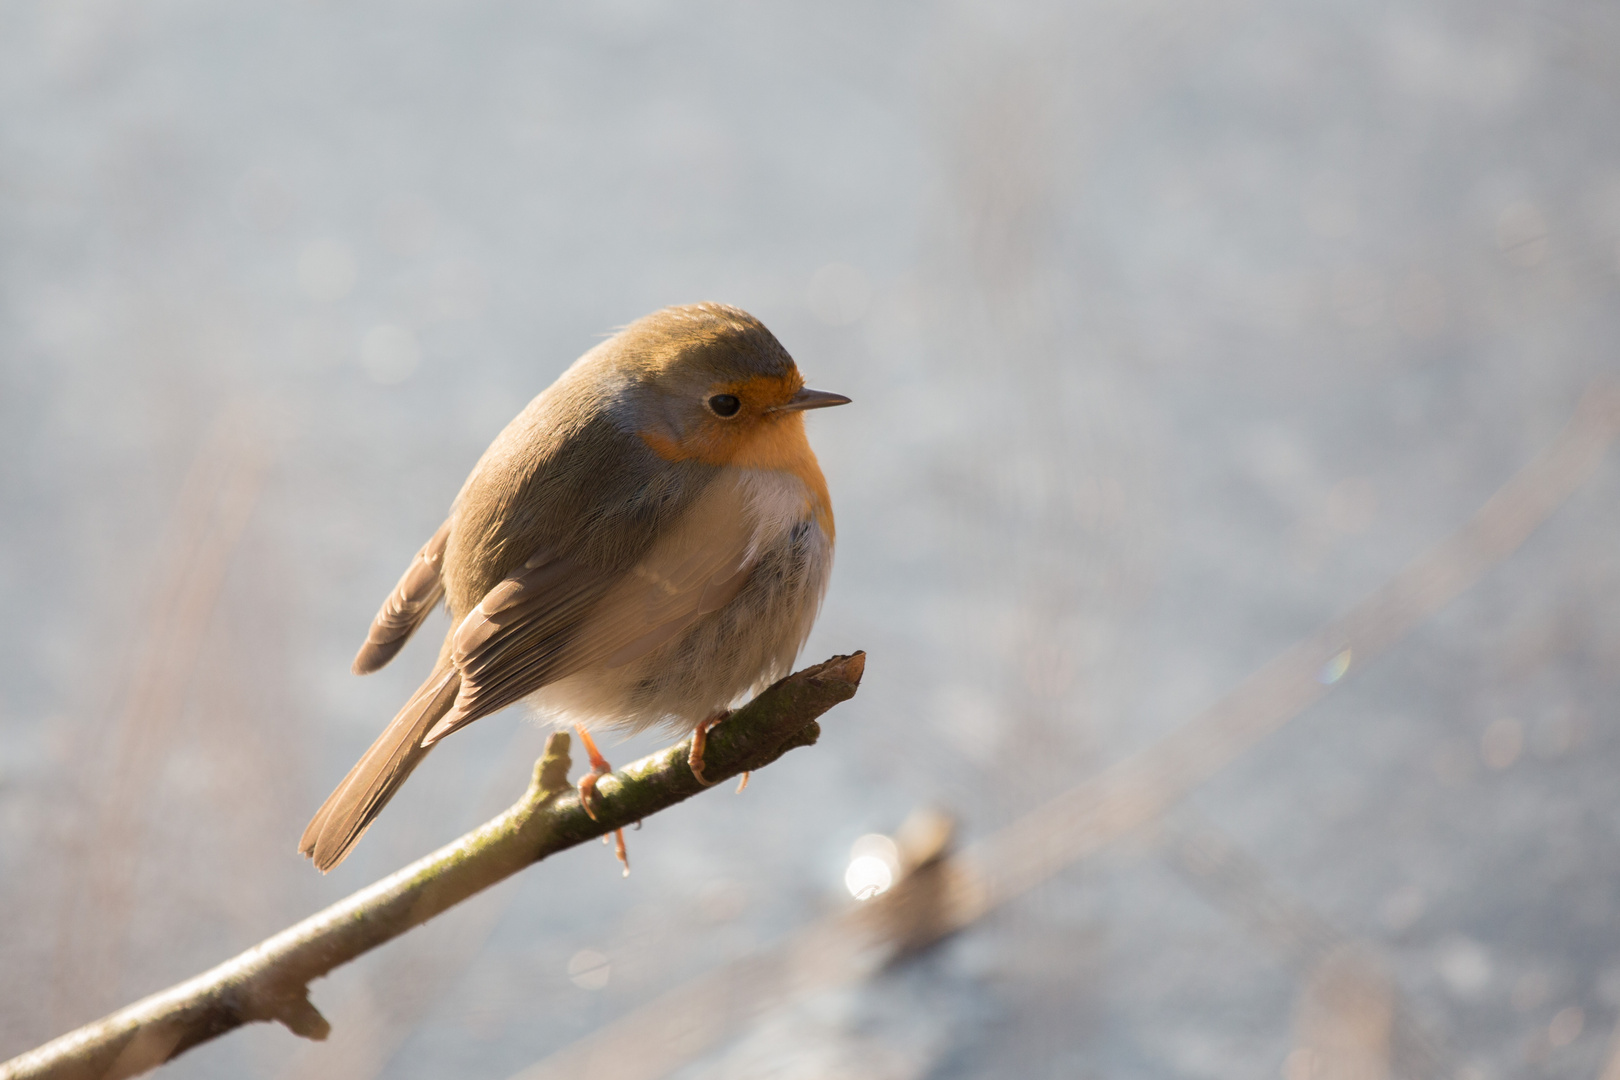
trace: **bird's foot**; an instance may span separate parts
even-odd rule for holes
[[[688,758],[689,766],[696,779],[705,786],[710,786],[711,782],[706,779],[703,766],[707,732],[712,727],[730,716],[730,710],[723,710],[700,722],[694,729]]]
[[[577,785],[581,804],[593,821],[598,819],[595,804],[601,799],[596,789],[599,778],[610,773],[613,768],[600,753],[589,733],[581,726],[576,725],[575,729],[588,755],[592,770],[580,778]],[[623,874],[628,877],[629,869],[626,846],[622,829],[616,829],[614,833],[615,855],[623,867]],[[603,842],[607,843],[608,837],[603,835]]]

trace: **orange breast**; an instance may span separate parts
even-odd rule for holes
[[[806,508],[830,540],[835,537],[835,527],[826,480],[806,436],[803,413],[794,412],[765,417],[747,426],[709,425],[698,437],[679,442],[657,433],[641,432],[641,439],[662,458],[671,461],[694,460],[713,465],[786,471],[799,478],[807,490],[809,503]]]

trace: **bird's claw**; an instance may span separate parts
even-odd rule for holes
[[[704,773],[704,759],[707,731],[730,715],[730,710],[724,710],[700,722],[694,729],[688,757],[688,764],[695,778],[705,787],[712,786],[713,782],[708,781]]]
[[[593,821],[598,820],[595,804],[599,801],[600,797],[596,789],[597,782],[602,773],[592,771],[580,777],[576,784],[579,795],[580,802],[588,815]]]

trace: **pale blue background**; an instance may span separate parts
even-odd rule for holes
[[[338,1034],[316,1049],[265,1026],[190,1053],[166,1076],[506,1077],[651,996],[839,908],[848,845],[926,803],[951,808],[974,839],[1171,728],[1445,536],[1556,433],[1590,379],[1616,373],[1620,315],[1620,14],[1612,4],[1345,0],[941,4],[26,2],[0,4],[0,598],[0,1057],[197,971],[460,833],[518,794],[541,737],[513,714],[481,722],[436,753],[340,871],[322,880],[293,851],[305,819],[425,671],[428,642],[365,681],[346,672],[370,616],[494,432],[600,334],[662,304],[716,298],[748,308],[774,329],[814,384],[857,402],[809,420],[839,511],[839,565],[808,659],[864,646],[872,655],[862,694],[828,718],[824,740],[760,774],[745,798],[708,794],[633,833],[627,882],[600,847],[570,852],[315,988]],[[1367,945],[1452,1075],[1597,1077],[1620,1006],[1617,678],[1620,650],[1617,473],[1609,463],[1522,551],[1395,651],[1197,793],[1191,812],[1259,862],[1272,886]],[[1282,1075],[1305,977],[1241,912],[1212,903],[1144,836],[1076,868],[898,974],[762,1026],[687,1075],[843,1077],[1262,1077]],[[605,990],[576,988],[565,965],[587,947],[614,965]],[[1490,768],[1487,729],[1509,719],[1524,745],[1504,769]],[[420,358],[382,353],[363,345],[379,324],[408,330]],[[1574,1041],[1550,1045],[1553,1016],[1582,1009]]]

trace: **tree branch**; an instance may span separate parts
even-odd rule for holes
[[[279,1021],[301,1037],[324,1039],[331,1027],[308,999],[308,983],[543,858],[629,825],[705,790],[688,766],[689,739],[601,778],[594,821],[585,811],[569,781],[569,736],[559,733],[551,735],[527,792],[509,810],[449,845],[210,970],[0,1065],[0,1080],[108,1080],[140,1074],[238,1026],[259,1021]],[[817,717],[857,692],[866,657],[859,652],[807,668],[773,685],[708,733],[704,770],[711,783],[766,766],[791,749],[814,744],[820,733]]]

